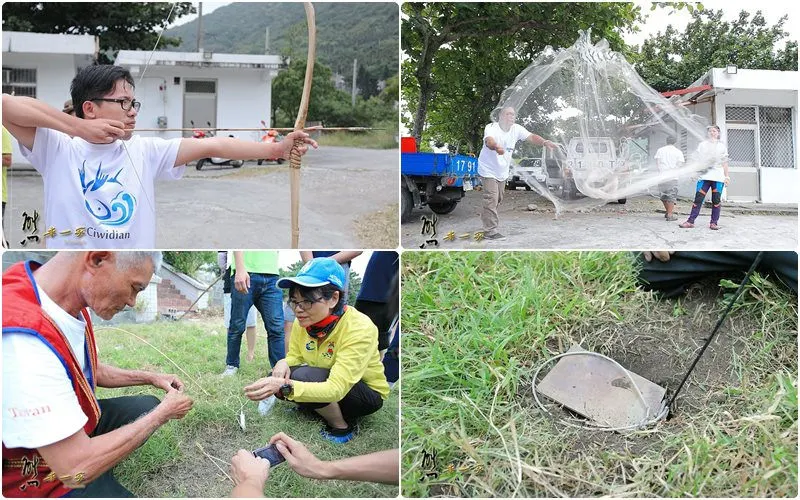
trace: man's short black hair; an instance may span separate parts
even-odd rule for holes
[[[676,142],[676,137],[673,135],[668,135],[666,139],[666,144],[669,145],[674,145]]]
[[[101,98],[112,91],[117,81],[123,79],[134,88],[135,86],[134,81],[129,70],[120,66],[112,65],[96,65],[86,67],[80,70],[72,81],[70,89],[74,111],[77,117],[84,118],[83,107],[83,103],[95,99]]]

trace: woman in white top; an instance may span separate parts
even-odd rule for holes
[[[721,210],[721,194],[724,187],[728,185],[730,181],[728,165],[728,155],[726,146],[723,142],[719,141],[720,131],[717,125],[708,126],[708,138],[699,144],[696,153],[700,161],[708,165],[708,170],[700,176],[697,185],[697,189],[691,212],[686,222],[679,225],[683,228],[694,228],[694,222],[698,216],[703,202],[707,193],[711,189],[712,197],[712,210],[709,228],[714,231],[719,229],[718,223]]]

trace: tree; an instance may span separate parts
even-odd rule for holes
[[[18,31],[44,33],[87,34],[99,37],[100,54],[97,60],[101,63],[112,63],[118,50],[153,50],[159,33],[154,28],[164,27],[173,4],[164,2],[149,3],[141,2],[88,3],[32,2],[8,2],[3,5],[2,14],[3,31]],[[196,11],[190,2],[179,2],[174,4],[170,22]],[[162,37],[159,43],[159,48],[180,44],[180,38]]]
[[[211,264],[213,269],[216,269],[217,255],[217,251],[165,251],[163,254],[163,260],[180,272],[193,277],[195,272],[205,265]]]
[[[775,70],[798,71],[798,49],[797,40],[785,40],[789,34],[783,29],[788,17],[784,16],[773,26],[768,26],[760,10],[752,15],[743,10],[735,21],[730,22],[722,20],[723,10],[695,10],[691,12],[692,20],[683,33],[669,25],[663,33],[659,32],[644,42],[636,57],[635,68],[648,84],[661,92],[686,88],[713,67],[724,67],[729,64],[734,64],[742,68]]]
[[[621,31],[636,29],[634,23],[640,19],[640,8],[630,3],[405,3],[402,7],[406,17],[403,21],[401,45],[408,58],[403,65],[402,87],[403,97],[413,118],[404,117],[404,121],[412,128],[412,134],[423,147],[422,135],[427,126],[438,134],[436,138],[443,141],[474,143],[487,119],[488,111],[496,104],[501,92],[530,61],[532,55],[547,46],[572,46],[578,35],[578,30],[591,29],[596,38],[605,37],[615,50],[624,50]]]

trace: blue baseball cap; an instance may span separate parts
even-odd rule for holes
[[[295,277],[286,277],[278,280],[277,285],[280,288],[290,288],[292,283],[307,287],[320,287],[328,284],[332,284],[342,290],[344,290],[345,272],[342,266],[332,258],[326,257],[318,257],[307,262],[301,269]]]

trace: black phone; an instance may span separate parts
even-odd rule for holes
[[[285,459],[283,456],[273,443],[269,445],[253,451],[254,456],[258,457],[263,458],[269,461],[271,468],[276,466],[285,461]]]

